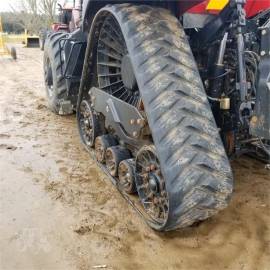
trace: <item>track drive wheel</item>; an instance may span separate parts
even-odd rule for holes
[[[215,214],[226,207],[231,196],[233,183],[231,170],[201,79],[197,66],[184,31],[178,19],[167,10],[146,5],[118,4],[107,6],[99,10],[92,23],[86,61],[87,65],[84,69],[97,71],[87,83],[98,88],[131,105],[141,109],[138,104],[142,102],[152,136],[149,142],[149,146],[143,146],[139,151],[136,158],[136,174],[139,174],[137,185],[139,196],[149,219],[149,225],[157,230],[170,230],[188,226],[200,220],[204,220]],[[101,156],[104,162],[104,149]],[[137,155],[134,150],[133,156]]]
[[[136,184],[138,192],[144,207],[149,216],[153,220],[153,224],[157,224],[162,227],[166,222],[168,217],[169,206],[169,202],[165,184],[165,180],[161,172],[160,164],[156,152],[155,147],[152,145],[142,147],[138,153],[136,157]]]
[[[112,146],[116,146],[118,143],[114,136],[113,136],[109,134],[105,134],[105,135],[98,136],[95,140],[95,152],[97,161],[101,163],[105,163],[106,159],[106,149]]]

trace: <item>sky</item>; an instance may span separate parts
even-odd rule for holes
[[[11,11],[10,5],[14,6],[14,7],[18,6],[19,2],[19,0],[0,0],[0,12],[5,11]]]
[[[0,0],[0,12],[7,11],[11,11],[10,5],[11,6],[16,8],[20,7],[20,4],[21,0]],[[66,1],[64,0],[58,0],[57,2],[61,4],[62,4]]]

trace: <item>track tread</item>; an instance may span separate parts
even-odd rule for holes
[[[162,230],[170,230],[187,226],[211,216],[226,207],[231,195],[233,182],[231,169],[211,111],[203,85],[185,33],[177,19],[167,10],[144,5],[136,6],[129,4],[106,5],[99,13],[106,12],[112,13],[117,20],[122,30],[133,65],[138,85],[141,92],[148,121],[161,166],[162,172],[166,181],[166,187],[169,194],[170,205],[169,209],[170,213],[166,224],[155,229]]]

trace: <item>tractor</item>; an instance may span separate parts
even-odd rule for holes
[[[51,34],[55,32],[72,32],[77,28],[78,24],[80,21],[80,12],[77,7],[76,9],[73,0],[65,0],[63,4],[58,3],[58,21],[53,23],[52,22],[51,29],[42,29],[39,34],[39,46],[42,51],[44,50],[45,41],[47,37]]]
[[[58,31],[50,34],[46,40],[44,54],[44,74],[48,106],[55,114],[66,115],[76,112],[79,134],[84,147],[109,177],[121,194],[151,228],[160,231],[168,231],[186,227],[210,217],[228,206],[233,190],[233,175],[229,161],[243,154],[253,155],[269,163],[270,147],[270,0],[211,0],[159,1],[113,1],[75,0],[73,7],[69,31]]]

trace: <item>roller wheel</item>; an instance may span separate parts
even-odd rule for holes
[[[97,115],[94,113],[89,102],[90,101],[83,100],[80,105],[80,109],[78,112],[80,121],[79,122],[80,133],[82,134],[83,141],[86,146],[88,147],[92,147],[94,146],[96,137],[101,133],[100,129]]]
[[[98,136],[95,140],[95,149],[96,157],[97,161],[101,163],[105,163],[106,159],[106,149],[112,146],[116,146],[118,143],[116,139],[111,135],[109,134],[105,134],[107,135]]]
[[[106,166],[109,172],[112,176],[117,177],[118,175],[118,167],[120,162],[131,157],[129,150],[121,146],[113,146],[109,148],[107,148],[105,156],[106,162]]]
[[[136,192],[135,173],[135,163],[134,159],[128,159],[124,160],[119,163],[118,172],[118,185],[121,190],[129,194],[132,194]]]
[[[137,173],[144,174],[148,163],[154,162],[159,169],[152,172],[147,172],[145,183],[141,182],[144,176],[140,176],[138,182],[140,199],[149,218],[149,225],[156,230],[170,230],[188,226],[200,220],[204,220],[215,214],[226,207],[231,196],[233,183],[231,170],[199,73],[184,31],[177,18],[171,15],[169,11],[164,9],[143,5],[120,4],[103,7],[97,14],[92,24],[92,43],[88,45],[88,50],[93,47],[97,51],[87,53],[89,68],[84,70],[96,70],[96,78],[92,78],[90,87],[95,86],[136,107],[142,102],[152,136],[152,146],[140,149],[136,161]],[[148,161],[141,162],[144,156]],[[152,189],[153,194],[148,189]]]

